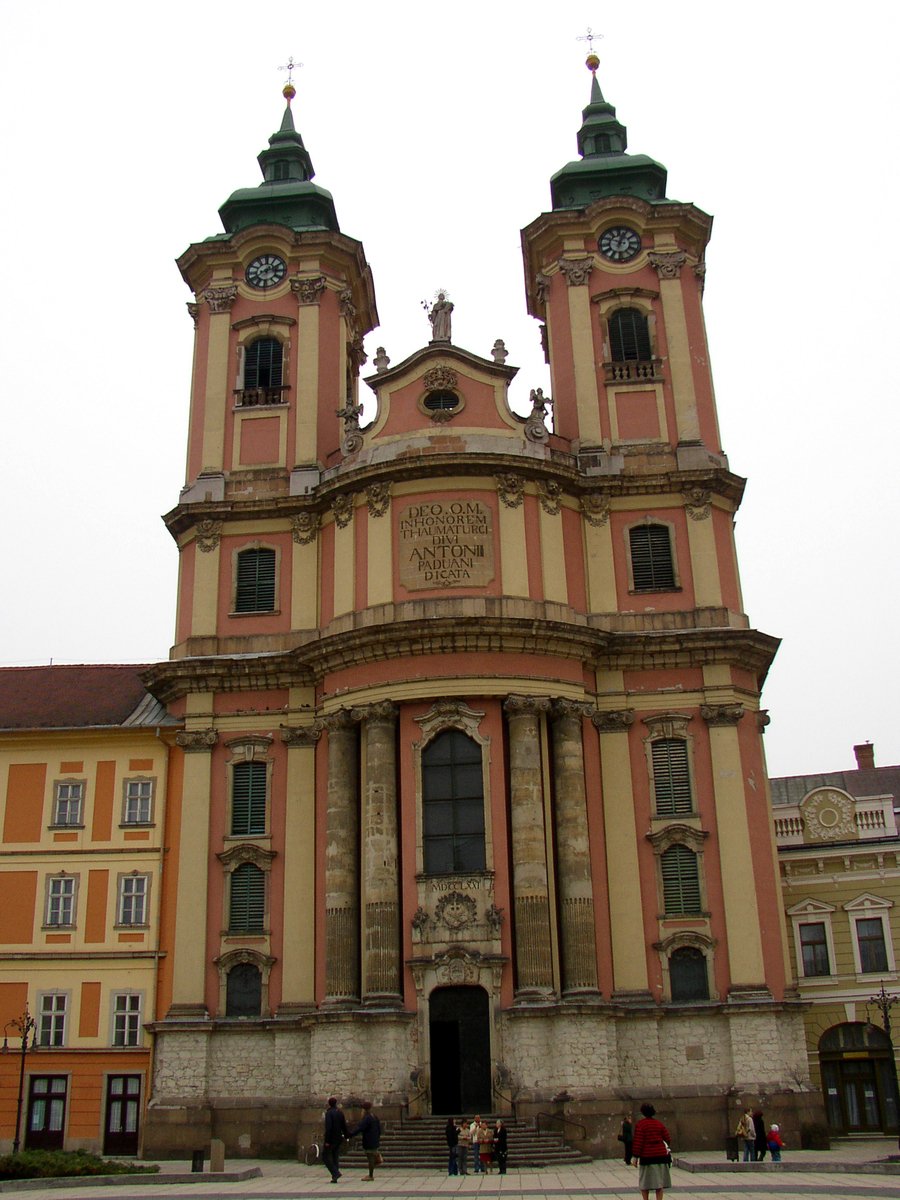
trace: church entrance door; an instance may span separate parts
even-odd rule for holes
[[[430,993],[429,1018],[432,1108],[433,1114],[473,1114],[491,1111],[491,1062],[488,994],[481,987],[439,987]]]

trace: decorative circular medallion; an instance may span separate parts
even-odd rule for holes
[[[246,270],[245,277],[248,284],[257,289],[263,290],[276,286],[284,279],[287,269],[285,262],[278,256],[271,254],[265,254],[257,257],[251,261]]]
[[[808,840],[830,841],[841,840],[855,840],[858,836],[855,821],[855,806],[853,800],[847,793],[833,788],[819,788],[808,794],[801,803],[803,819],[808,835]]]
[[[608,229],[598,238],[598,247],[602,255],[613,262],[622,262],[630,260],[637,255],[641,248],[641,239],[639,234],[631,228],[626,226],[616,226]]]

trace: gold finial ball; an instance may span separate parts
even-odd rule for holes
[[[283,95],[289,103],[296,95],[296,89],[290,82],[283,87]]]
[[[592,52],[586,57],[586,67],[592,72],[596,72],[600,64],[599,56]]]

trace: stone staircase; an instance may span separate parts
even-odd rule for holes
[[[401,1121],[382,1121],[381,1151],[385,1168],[421,1169],[439,1173],[447,1173],[448,1153],[444,1132],[447,1117],[425,1117]],[[554,1131],[538,1131],[533,1123],[512,1117],[502,1117],[508,1132],[509,1168],[546,1167],[567,1164],[591,1163],[590,1157],[566,1144],[561,1133]],[[358,1138],[354,1138],[341,1156],[341,1165],[349,1170],[365,1169],[365,1158]],[[492,1127],[497,1118],[485,1116]],[[470,1151],[469,1172],[472,1173],[472,1157]]]

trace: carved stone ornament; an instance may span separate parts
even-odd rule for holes
[[[470,709],[463,701],[448,698],[435,701],[428,713],[415,719],[420,726],[425,737],[429,738],[444,728],[457,728],[476,740],[483,740],[478,738],[478,727],[486,713]]]
[[[650,739],[663,738],[667,739],[680,738],[686,738],[688,726],[691,719],[687,714],[668,712],[642,718],[642,723],[648,728]]]
[[[411,920],[411,925],[414,931],[423,936],[431,924],[431,918],[425,909],[420,904],[417,908]]]
[[[206,553],[212,552],[219,546],[223,524],[222,520],[204,519],[198,522],[196,530],[196,542],[200,551]]]
[[[549,338],[548,329],[546,324],[539,325],[539,332],[541,348],[544,356],[544,361],[549,364],[550,359],[549,354]]]
[[[366,502],[369,514],[374,518],[382,517],[388,512],[390,505],[390,484],[382,482],[370,484],[366,489]]]
[[[305,748],[314,747],[320,738],[324,727],[321,721],[315,721],[311,725],[297,726],[280,725],[280,740],[289,748]]]
[[[744,705],[739,703],[711,705],[701,705],[700,714],[709,726],[735,726],[744,716]]]
[[[558,515],[560,511],[562,490],[560,484],[552,480],[543,480],[538,482],[538,494],[541,506],[548,515]]]
[[[325,289],[327,283],[323,275],[311,278],[293,278],[290,282],[292,292],[296,295],[298,304],[303,305],[318,304],[322,293]]]
[[[552,277],[542,273],[537,273],[535,280],[535,292],[538,303],[545,304],[548,298]]]
[[[387,355],[383,346],[376,347],[376,354],[373,360],[373,363],[378,373],[383,373],[387,371],[391,360]]]
[[[233,763],[237,762],[266,761],[270,751],[273,740],[272,735],[242,735],[227,740],[225,744],[230,754],[230,761]]]
[[[324,729],[329,733],[350,729],[357,723],[349,710],[341,708],[321,719],[321,723]]]
[[[578,259],[569,259],[561,258],[558,262],[559,269],[564,276],[569,287],[586,286],[595,262],[591,256]]]
[[[200,308],[199,304],[195,302],[187,302],[186,306],[189,314],[192,319],[194,327],[196,328],[198,324]]]
[[[341,443],[342,453],[347,456],[357,452],[363,446],[363,440],[359,426],[359,417],[363,410],[361,404],[355,404],[349,396],[344,407],[336,411],[336,415],[343,420],[343,431]]]
[[[525,423],[525,437],[532,441],[542,443],[547,441],[549,437],[549,432],[546,426],[545,421],[548,411],[548,406],[552,405],[552,400],[544,396],[542,388],[531,389],[530,398],[532,405],[532,411]]]
[[[299,545],[307,545],[315,541],[320,525],[320,516],[317,512],[303,511],[292,516],[291,523],[292,540]]]
[[[351,522],[353,515],[353,496],[349,493],[342,493],[333,497],[331,504],[332,511],[336,525],[340,528],[344,528]]]
[[[511,695],[503,702],[504,711],[513,715],[521,714],[538,715],[548,712],[550,708],[550,700],[545,697],[539,697]]]
[[[273,851],[264,849],[252,843],[244,843],[230,847],[227,851],[216,854],[219,861],[227,868],[233,869],[240,865],[251,862],[262,870],[269,870],[276,855]]]
[[[236,284],[208,288],[199,294],[198,300],[207,302],[211,313],[217,314],[229,312],[237,295],[238,289]]]
[[[851,797],[842,791],[832,788],[822,788],[809,793],[801,802],[800,806],[805,827],[809,838],[818,841],[827,841],[857,839],[858,834],[855,819],[855,804]]]
[[[711,510],[711,490],[695,486],[684,490],[685,508],[690,518],[695,521],[703,520],[709,517]]]
[[[504,340],[497,338],[494,343],[491,352],[492,357],[495,362],[501,365],[505,364],[508,354],[506,349]]]
[[[443,955],[437,956],[435,960],[435,973],[438,984],[452,984],[456,985],[477,983],[479,976],[479,967],[478,962],[480,955],[472,955],[461,952],[448,952]]]
[[[350,710],[350,714],[353,719],[360,722],[364,721],[370,724],[375,724],[379,723],[392,725],[396,723],[398,712],[398,708],[393,702],[386,700],[365,705],[355,706]]]
[[[219,736],[215,729],[208,728],[199,730],[184,730],[176,733],[176,744],[182,748],[185,753],[210,753],[216,744]]]
[[[604,493],[595,492],[593,493],[584,493],[581,497],[581,505],[583,514],[590,525],[594,527],[602,527],[608,523],[610,512],[610,497]]]
[[[499,498],[505,506],[514,510],[522,505],[524,497],[524,480],[519,476],[507,473],[495,476]]]
[[[654,252],[647,253],[648,262],[656,269],[660,279],[675,279],[680,277],[681,270],[687,259],[686,254],[682,251],[660,253]]]
[[[358,370],[362,368],[368,360],[368,356],[365,352],[363,338],[356,336],[348,344],[348,355],[355,368]]]
[[[647,839],[651,844],[656,854],[661,855],[674,844],[685,845],[696,853],[702,852],[704,842],[709,836],[709,831],[699,830],[681,823],[670,824],[659,830],[646,834]]]
[[[504,919],[504,914],[503,909],[498,907],[492,903],[485,913],[487,922],[490,928],[495,935],[499,935]]]
[[[473,898],[457,891],[453,891],[441,897],[435,908],[434,919],[436,924],[443,925],[452,930],[457,930],[475,924],[477,917],[477,906]]]
[[[591,702],[575,701],[561,697],[553,700],[551,706],[551,717],[554,721],[558,720],[573,719],[579,720],[586,717],[593,717],[596,711],[595,706]]]
[[[423,385],[428,389],[455,389],[458,384],[458,376],[454,370],[446,366],[435,366],[426,371],[423,376]]]
[[[620,709],[593,713],[591,717],[592,722],[597,729],[599,733],[616,733],[627,732],[635,720],[635,711],[631,709]]]
[[[702,297],[705,288],[706,266],[705,261],[701,260],[693,265],[693,272],[695,276],[700,282],[700,292]]]
[[[768,709],[759,709],[756,715],[757,719],[757,726],[761,733],[764,732],[765,728],[771,723],[771,718]]]
[[[355,324],[357,310],[352,300],[352,289],[346,288],[339,293],[339,311],[348,323]]]

